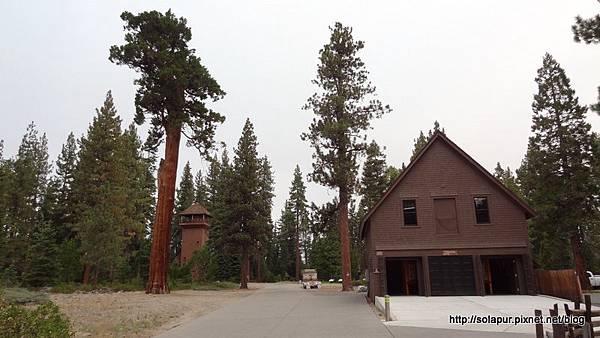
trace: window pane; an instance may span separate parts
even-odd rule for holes
[[[476,213],[477,223],[480,224],[490,223],[489,212],[486,210],[479,210],[481,211],[476,211]]]
[[[480,224],[490,223],[490,219],[489,212],[487,197],[475,197],[474,200],[475,209],[476,217],[476,221],[479,225]]]
[[[488,209],[487,197],[476,197],[475,199],[474,197],[475,205],[476,209]]]
[[[415,200],[403,200],[403,208],[404,224],[407,225],[417,225],[417,221],[416,202]]]

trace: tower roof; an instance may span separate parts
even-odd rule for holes
[[[178,214],[181,215],[203,215],[201,214],[207,215],[212,217],[212,216],[206,208],[198,203],[193,203],[192,205],[183,211]]]

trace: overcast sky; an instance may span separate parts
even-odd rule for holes
[[[536,88],[534,79],[545,52],[551,53],[565,69],[582,104],[595,103],[600,79],[600,46],[575,44],[570,28],[577,14],[588,17],[600,12],[600,4],[593,0],[464,1],[428,0],[378,1],[76,1],[7,1],[0,2],[2,46],[0,52],[0,138],[5,140],[5,157],[14,156],[27,125],[32,121],[48,136],[50,155],[54,161],[69,132],[82,136],[108,90],[112,90],[118,111],[127,126],[133,118],[136,73],[108,61],[109,46],[123,42],[123,24],[119,17],[122,11],[166,10],[171,8],[176,15],[186,17],[193,34],[191,45],[228,95],[213,107],[228,118],[217,130],[217,139],[235,147],[246,117],[252,120],[260,144],[259,152],[269,157],[275,171],[276,193],[274,215],[278,216],[288,191],[294,165],[299,164],[304,174],[311,170],[311,148],[298,137],[309,125],[313,113],[299,109],[315,89],[309,81],[315,77],[319,49],[328,41],[330,27],[336,20],[354,28],[354,38],[366,41],[361,55],[369,70],[381,101],[391,106],[394,111],[374,123],[370,136],[385,148],[389,163],[398,166],[409,159],[415,137],[438,120],[450,138],[490,171],[499,162],[517,168],[525,152],[531,124],[531,101]],[[189,160],[195,170],[208,168],[197,152],[181,143],[180,168]],[[336,192],[308,182],[308,199],[320,203],[332,199]],[[596,131],[600,129],[600,118],[591,114],[589,119]],[[139,128],[143,139],[147,129]]]

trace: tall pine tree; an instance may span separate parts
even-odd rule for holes
[[[268,158],[265,156],[259,159],[260,164],[258,173],[259,183],[259,188],[256,195],[258,208],[257,223],[261,226],[260,231],[256,241],[256,246],[254,253],[256,263],[255,279],[258,281],[263,281],[263,272],[265,265],[265,258],[267,254],[268,245],[267,243],[273,230],[273,224],[271,216],[272,210],[272,200],[274,196],[274,181],[272,168]]]
[[[304,247],[307,241],[307,227],[308,219],[306,194],[306,188],[304,184],[302,174],[298,165],[297,165],[294,170],[292,183],[290,188],[288,201],[290,210],[293,216],[293,238],[295,257],[295,271],[294,275],[296,280],[300,280],[300,272],[302,265],[302,247]]]
[[[158,196],[152,240],[151,262],[146,292],[158,294],[169,292],[167,281],[171,227],[173,216],[175,190],[180,141],[182,133],[187,129],[188,145],[195,146],[203,155],[208,155],[208,151],[213,145],[216,126],[224,121],[224,117],[206,106],[206,100],[218,100],[225,94],[195,54],[195,50],[187,45],[193,36],[185,18],[178,18],[169,10],[165,14],[155,11],[143,12],[137,15],[127,12],[122,12],[121,17],[125,22],[125,44],[121,46],[111,46],[109,60],[120,65],[126,65],[139,72],[141,76],[133,82],[139,86],[135,100],[136,108],[135,123],[142,124],[148,116],[151,123],[151,127],[146,145],[155,150],[165,138],[165,157],[158,169]]]
[[[229,222],[222,224],[224,244],[236,251],[240,256],[240,288],[247,288],[250,269],[250,256],[256,253],[260,243],[264,243],[271,229],[270,218],[273,183],[270,166],[266,160],[258,157],[257,148],[258,144],[251,121],[247,120],[244,126],[234,157],[231,178],[231,198]]]
[[[132,141],[121,131],[121,120],[117,115],[112,96],[109,91],[103,106],[98,110],[86,134],[80,141],[79,160],[74,174],[73,192],[77,202],[77,215],[74,226],[80,243],[81,259],[86,268],[84,274],[84,284],[91,280],[96,281],[103,276],[113,280],[124,261],[125,247],[131,235],[144,229],[140,222],[138,210],[138,194],[133,180],[138,173],[132,170],[131,163]]]
[[[227,244],[227,239],[225,231],[231,220],[232,211],[231,207],[232,199],[232,190],[237,188],[232,185],[233,169],[230,162],[228,153],[225,148],[221,155],[221,159],[214,158],[210,160],[210,164],[206,179],[207,191],[207,207],[213,216],[210,227],[210,233],[208,242],[208,246],[214,251],[215,259],[219,267],[216,276],[217,280],[239,280],[239,257],[233,248]]]
[[[583,287],[589,287],[582,251],[582,245],[592,219],[597,217],[597,185],[592,171],[597,157],[594,153],[594,140],[596,136],[590,132],[591,126],[585,121],[587,108],[580,104],[563,69],[550,54],[546,54],[536,79],[538,90],[532,105],[533,113],[532,136],[530,137],[526,157],[519,171],[519,177],[524,194],[538,213],[531,223],[531,230],[536,258],[543,267],[564,267],[569,265],[569,242],[571,248],[570,252]]]
[[[371,121],[390,111],[389,106],[384,106],[374,97],[375,87],[368,81],[368,72],[358,53],[364,46],[364,41],[353,40],[352,29],[338,22],[332,27],[330,41],[320,51],[317,78],[312,82],[319,87],[319,91],[309,98],[304,109],[313,111],[315,115],[308,132],[301,135],[303,140],[308,140],[313,148],[313,171],[310,176],[314,181],[329,187],[338,188],[339,198],[339,227],[343,288],[344,292],[352,290],[351,275],[348,206],[355,184],[358,167],[357,157],[362,156],[366,148],[364,141],[364,132],[371,127]]]
[[[46,192],[49,173],[51,169],[48,159],[47,140],[45,134],[40,136],[34,124],[30,123],[19,147],[17,155],[13,162],[13,178],[11,182],[9,197],[8,218],[6,229],[8,239],[7,248],[8,266],[20,277],[28,265],[26,261],[28,248],[32,245],[33,236],[45,222],[42,216],[41,210]]]

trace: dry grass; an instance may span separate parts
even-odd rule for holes
[[[148,295],[140,291],[133,292],[54,294],[49,296],[70,319],[77,337],[150,337],[184,322],[211,312],[228,303],[251,294],[253,290],[243,291],[237,290],[204,291],[186,290],[174,291],[166,295]]]

